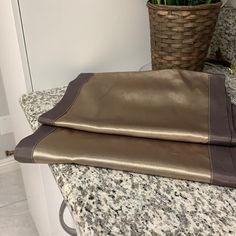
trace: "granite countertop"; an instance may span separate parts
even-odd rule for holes
[[[100,168],[89,167],[73,164],[51,164],[50,168],[75,221],[79,226],[82,235],[129,235],[136,236],[151,235],[153,236],[162,235],[236,235],[236,189],[214,186],[195,182],[172,179]],[[20,103],[33,130],[36,130],[39,125],[37,120],[40,115],[53,107],[62,97],[66,88],[64,87],[38,92],[33,92],[22,96]],[[236,78],[227,77],[226,84],[227,90],[232,95],[232,100],[236,105]],[[208,71],[213,69],[207,68]]]
[[[220,50],[221,54],[221,59],[222,59],[231,63],[236,59],[236,9],[232,7],[228,6],[226,6],[221,9],[218,19],[213,37],[209,51],[208,57],[213,59],[213,58],[217,59],[217,51]]]

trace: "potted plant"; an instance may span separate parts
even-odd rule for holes
[[[149,12],[151,43],[152,67],[153,70],[169,68],[174,68],[200,71],[203,69],[204,61],[206,57],[220,9],[222,2],[219,0],[149,0],[147,4]]]

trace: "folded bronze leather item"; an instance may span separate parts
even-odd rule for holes
[[[209,75],[205,73],[171,70],[163,70],[159,71],[148,72],[114,73],[86,74],[80,75],[77,79],[70,83],[65,96],[55,108],[44,114],[38,119],[41,123],[54,126],[71,128],[85,131],[114,134],[178,141],[230,145],[236,143],[231,104],[229,98],[227,97],[224,82],[224,76],[220,75]]]
[[[203,182],[227,186],[236,187],[236,146],[234,121],[235,108],[226,93],[223,75],[210,75],[205,73],[173,70],[163,70],[161,71],[113,73],[83,74],[70,83],[62,100],[51,110],[42,115],[39,120],[43,125],[32,135],[22,140],[15,149],[15,159],[21,162],[38,163],[73,163],[143,173]]]

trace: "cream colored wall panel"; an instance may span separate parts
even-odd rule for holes
[[[33,0],[19,0],[25,38],[34,90],[39,90],[64,85],[74,78],[81,72],[118,71],[124,71],[137,70],[150,59],[150,55],[148,14],[146,6],[146,1],[132,0],[94,0],[90,1],[84,0],[43,0],[39,1]]]

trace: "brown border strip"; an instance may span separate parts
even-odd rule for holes
[[[14,153],[14,157],[16,161],[24,163],[32,163],[36,162],[33,159],[33,154],[34,150],[38,143],[51,133],[54,131],[55,131],[56,127],[41,125],[36,132],[20,141],[19,143],[16,147]]]
[[[74,80],[70,82],[64,96],[63,97],[57,105],[53,108],[39,117],[39,122],[43,124],[52,125],[54,125],[54,122],[60,117],[66,113],[72,105],[74,100],[78,95],[82,87],[93,75],[92,73],[82,73]]]
[[[235,127],[236,117],[236,107],[235,105],[231,103],[231,101],[230,97],[227,96],[227,102],[228,114],[230,127],[231,133],[231,146],[235,146],[236,142],[236,131]]]
[[[209,144],[222,145],[230,146],[231,144],[231,133],[229,117],[232,115],[228,113],[227,95],[225,87],[225,76],[220,74],[209,74],[208,79],[209,77]]]
[[[236,187],[236,148],[219,146],[213,145],[209,145],[209,153],[212,166],[212,178],[211,183],[217,185],[232,187]]]

